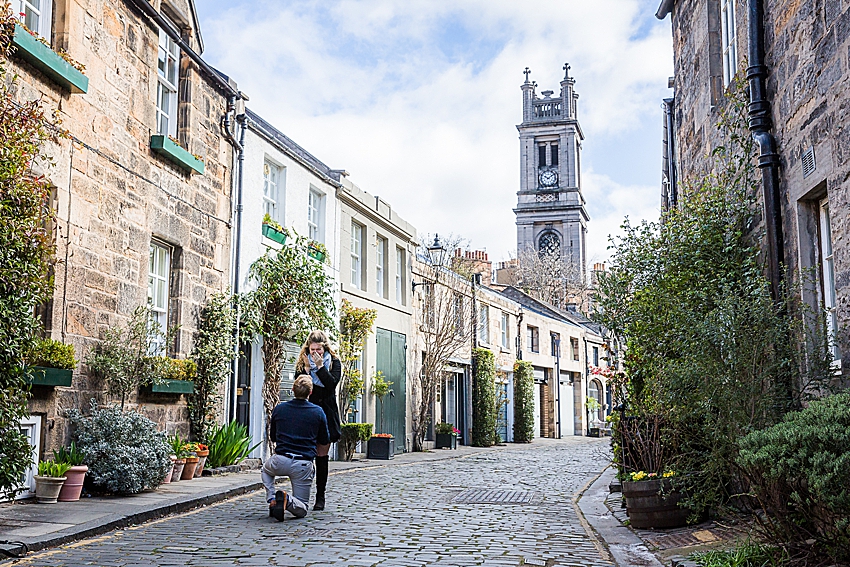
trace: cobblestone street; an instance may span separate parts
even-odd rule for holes
[[[537,440],[531,445],[501,447],[464,458],[351,471],[330,476],[327,510],[279,523],[269,517],[260,490],[219,504],[38,553],[8,564],[20,566],[165,566],[178,565],[373,566],[480,565],[496,567],[524,565],[573,567],[610,565],[584,530],[571,498],[608,463],[609,440],[574,437],[562,440]]]

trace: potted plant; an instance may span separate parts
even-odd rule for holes
[[[326,246],[322,243],[317,241],[311,241],[308,246],[308,256],[320,262],[324,262],[327,256],[327,250]]]
[[[73,371],[77,364],[74,346],[50,339],[40,339],[27,357],[27,361],[29,369],[29,380],[31,384],[42,386],[71,386]]]
[[[56,503],[61,489],[66,480],[65,474],[72,466],[67,463],[51,461],[40,461],[38,467],[38,475],[35,475],[36,487],[36,498],[39,503]]]
[[[438,449],[444,448],[451,449],[457,449],[457,438],[460,431],[451,423],[443,422],[437,424],[435,429],[436,433],[436,442],[435,447]]]
[[[83,463],[85,455],[82,451],[78,450],[73,440],[68,448],[62,447],[57,451],[53,451],[55,462],[60,462],[69,464],[70,468],[65,472],[66,480],[61,489],[58,496],[58,501],[64,502],[75,501],[79,501],[86,474],[88,470],[88,466]]]
[[[193,443],[189,442],[184,445],[185,454],[185,464],[180,479],[183,480],[190,480],[194,478],[194,474],[200,459],[197,455],[197,443]]]
[[[395,449],[394,435],[386,433],[375,433],[369,440],[367,450],[367,458],[374,459],[394,459]],[[372,377],[372,393],[377,399],[380,404],[380,425],[382,431],[383,429],[383,418],[384,414],[383,399],[390,393],[393,382],[385,380],[383,372],[377,370]]]
[[[641,471],[629,473],[628,480],[622,481],[622,493],[626,501],[627,513],[632,527],[641,529],[658,528],[670,528],[686,526],[690,511],[686,508],[680,507],[679,503],[685,495],[673,485],[673,479],[676,475],[675,471],[667,470],[660,474]]]
[[[195,452],[199,459],[197,466],[194,473],[194,477],[201,477],[207,459],[209,454],[209,449],[207,445],[200,443],[196,443],[196,448]]]
[[[171,466],[162,481],[162,485],[163,484],[171,483],[177,458],[174,454],[168,456],[171,460]]]
[[[174,462],[171,479],[170,480],[175,482],[181,480],[183,471],[184,470],[188,453],[185,440],[181,439],[179,434],[175,433],[173,436],[169,437],[167,441],[171,448],[172,454],[174,457]]]
[[[599,425],[599,421],[595,417],[591,418],[591,416],[595,416],[598,411],[602,406],[596,398],[588,397],[586,400],[586,405],[588,413],[589,421],[591,424],[588,431],[588,436],[595,437],[602,437]]]
[[[289,233],[276,221],[267,213],[266,213],[263,219],[262,228],[262,232],[263,236],[284,245]]]

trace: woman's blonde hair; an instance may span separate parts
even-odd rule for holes
[[[323,331],[317,330],[312,330],[308,336],[300,352],[296,366],[296,371],[300,373],[309,373],[310,367],[308,359],[309,355],[309,348],[311,344],[321,344],[326,352],[330,353],[333,359],[337,357],[330,345],[328,337]]]

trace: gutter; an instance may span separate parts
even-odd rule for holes
[[[673,7],[675,0],[662,0],[662,1],[655,15],[657,19],[662,20],[669,14],[672,12]]]

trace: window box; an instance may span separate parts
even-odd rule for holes
[[[49,47],[39,41],[20,25],[16,23],[13,42],[17,49],[16,53],[42,72],[52,80],[68,89],[73,93],[86,93],[88,88],[88,78]]]
[[[274,227],[267,224],[262,224],[262,235],[272,240],[281,244],[285,244],[287,236],[285,232],[280,231]]]
[[[150,141],[150,146],[153,151],[163,156],[182,168],[188,171],[203,174],[205,169],[204,162],[196,157],[167,136],[163,135],[152,135]]]
[[[326,258],[326,250],[322,244],[313,242],[308,247],[308,256],[320,262],[324,262]]]
[[[36,366],[28,367],[27,382],[34,386],[49,386],[53,387],[58,386],[71,387],[73,370],[61,369]]]
[[[156,393],[179,394],[190,394],[194,393],[194,384],[192,381],[184,380],[166,380],[158,384],[154,383],[143,387],[146,391]]]

